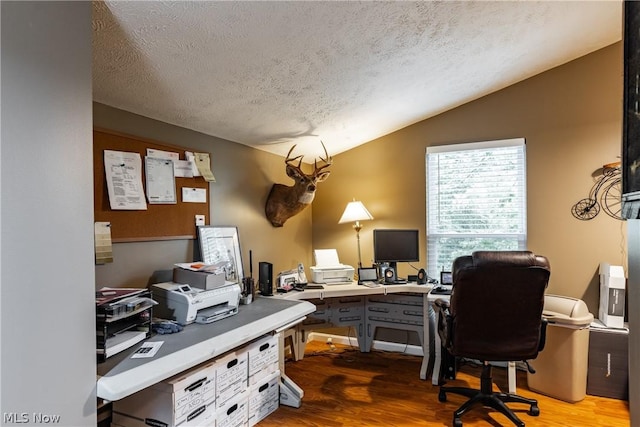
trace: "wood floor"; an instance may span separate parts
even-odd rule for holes
[[[438,402],[438,387],[419,379],[420,357],[383,352],[361,353],[356,349],[336,345],[333,349],[324,343],[312,342],[307,345],[304,360],[286,362],[286,374],[305,390],[301,408],[282,407],[259,423],[260,427],[282,426],[289,427],[311,426],[316,427],[365,426],[387,427],[448,426],[452,425],[452,414],[467,398],[451,394],[445,403]],[[529,391],[526,386],[526,373],[518,371],[516,392],[524,396],[538,399],[541,414],[535,418],[527,414],[528,406],[521,404],[509,405],[528,427],[599,427],[629,426],[629,409],[626,401],[590,396],[575,404],[568,403]],[[461,417],[465,426],[509,426],[513,425],[505,416],[492,410],[477,407]],[[462,366],[455,381],[449,381],[448,385],[479,387],[480,368],[472,366]],[[506,369],[494,368],[494,388],[507,389]]]

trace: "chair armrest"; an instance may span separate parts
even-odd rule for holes
[[[450,334],[451,328],[452,318],[449,310],[450,306],[450,302],[447,300],[438,298],[434,302],[434,309],[436,316],[436,326],[437,332],[440,337],[442,347],[448,348],[450,344],[451,340]]]
[[[441,310],[445,310],[448,312],[449,306],[450,308],[450,304],[449,300],[439,298],[434,301],[434,305],[435,305],[437,309]]]
[[[543,318],[542,320],[540,333],[540,337],[538,350],[539,352],[543,350],[545,346],[546,340],[546,331],[548,322],[547,319]]]

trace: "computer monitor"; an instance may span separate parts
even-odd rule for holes
[[[374,255],[374,261],[377,263],[388,263],[397,273],[397,262],[419,262],[419,230],[415,229],[373,229]]]

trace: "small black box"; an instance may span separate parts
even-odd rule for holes
[[[261,294],[265,296],[269,296],[273,295],[273,265],[268,262],[259,262],[259,289]]]
[[[624,400],[628,400],[628,329],[598,328],[591,327],[589,337],[589,350],[587,384],[587,394]]]

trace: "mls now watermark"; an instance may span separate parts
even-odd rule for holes
[[[49,414],[45,414],[38,412],[26,413],[28,412],[3,412],[3,422],[6,424],[54,424],[59,423],[61,419],[60,415]]]

